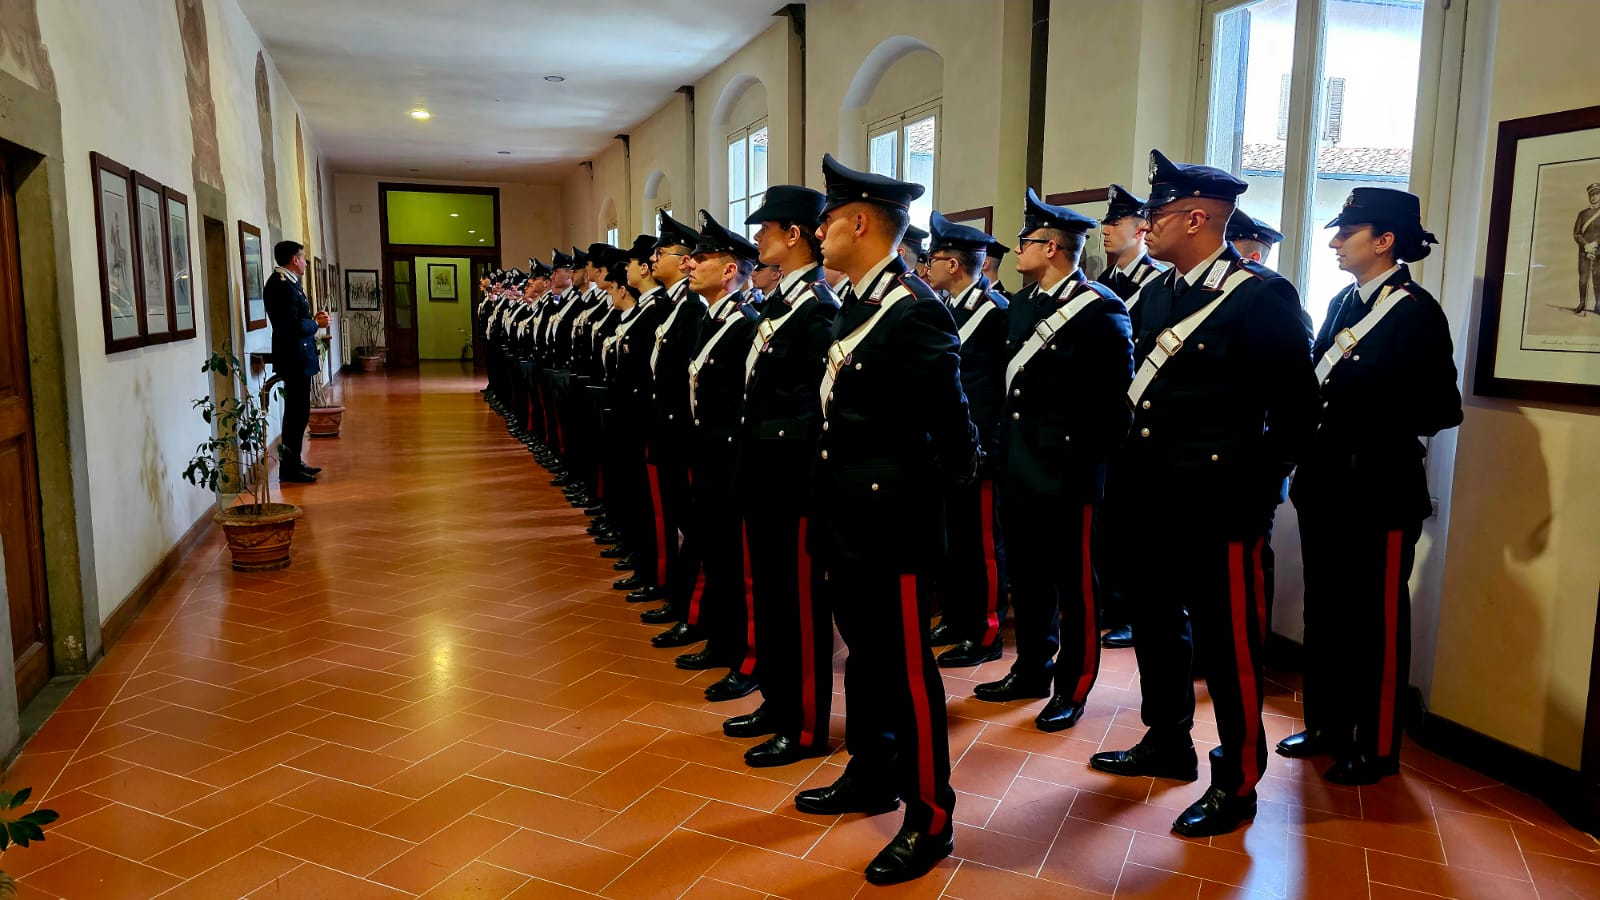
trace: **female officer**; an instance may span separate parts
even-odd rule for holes
[[[1295,758],[1329,753],[1336,760],[1326,777],[1339,784],[1371,784],[1398,772],[1403,698],[1408,683],[1410,634],[1408,581],[1423,520],[1431,513],[1422,440],[1461,423],[1462,412],[1449,325],[1437,301],[1412,279],[1406,263],[1425,259],[1436,239],[1420,225],[1420,200],[1410,193],[1386,188],[1355,188],[1330,226],[1339,228],[1330,242],[1341,268],[1356,280],[1334,298],[1313,350],[1323,402],[1319,431],[1289,493],[1299,513],[1305,571],[1305,731],[1281,741],[1277,751]]]

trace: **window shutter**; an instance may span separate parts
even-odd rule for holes
[[[1345,79],[1341,77],[1328,78],[1326,113],[1323,128],[1323,140],[1331,144],[1339,143],[1342,136],[1342,116],[1344,100]]]
[[[1277,125],[1277,139],[1286,141],[1288,136],[1291,80],[1291,75],[1286,73],[1281,76],[1280,87],[1280,95]]]

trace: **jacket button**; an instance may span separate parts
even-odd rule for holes
[[[1197,344],[1197,350],[1204,351],[1206,346],[1204,342]]]
[[[1352,360],[1354,361],[1358,361],[1361,359],[1360,358],[1359,354],[1356,354],[1352,356]]]
[[[727,440],[731,443],[734,441],[734,437],[730,435]]]
[[[1215,462],[1219,461],[1219,454],[1211,454],[1211,461]]]
[[[673,414],[669,414],[667,418],[668,418],[670,422],[672,420],[674,419],[674,415]]]
[[[741,416],[740,421],[741,425],[746,423],[746,417],[742,416]]]
[[[1065,442],[1069,442],[1071,441],[1071,437],[1072,436],[1068,435],[1063,437]]]
[[[694,425],[697,427],[701,426],[701,421],[697,417],[694,421]]]
[[[826,432],[830,427],[830,423],[825,420],[822,424],[822,430]]]
[[[783,430],[779,430],[778,433],[778,437],[781,437],[780,438],[785,436],[785,431]]]
[[[1147,438],[1150,436],[1150,429],[1147,427],[1141,429],[1141,436]]]
[[[1021,393],[1020,389],[1014,389],[1011,396],[1015,397],[1020,396]]]
[[[1142,404],[1142,408],[1147,410],[1151,408],[1151,401],[1145,400]]]
[[[872,483],[870,487],[871,491],[879,491],[880,485],[876,483]]]
[[[828,451],[824,449],[821,452],[820,456],[822,460],[827,460],[829,457]]]
[[[855,364],[854,368],[859,371],[863,368],[863,364],[859,362]]]
[[[1014,412],[1012,415],[1012,419],[1015,421],[1019,421],[1021,417],[1019,412]]]

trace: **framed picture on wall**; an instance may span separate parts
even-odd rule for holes
[[[247,330],[256,330],[266,327],[267,321],[264,300],[264,284],[267,273],[265,266],[262,237],[258,228],[240,220],[238,224],[241,258],[242,293]]]
[[[993,236],[993,205],[966,210],[957,211],[942,214],[952,223],[977,228]]]
[[[326,309],[333,312],[339,311],[341,307],[338,285],[340,281],[338,263],[330,263],[328,268],[327,277]]]
[[[1545,402],[1600,406],[1600,105],[1569,111],[1501,122],[1499,127],[1474,390],[1479,395]]]
[[[430,301],[441,302],[455,302],[459,299],[457,291],[457,272],[455,264],[431,264],[427,265],[428,273],[428,294]]]
[[[189,234],[189,215],[186,195],[165,187],[163,194],[166,216],[166,237],[169,305],[173,340],[192,339],[196,334]]]
[[[91,153],[91,171],[94,185],[105,348],[108,354],[134,348],[143,344],[142,305],[140,298],[134,226],[134,184],[132,174],[126,167],[97,153]]]
[[[381,293],[377,270],[346,270],[344,274],[345,284],[346,308],[351,311],[377,310],[381,308]]]
[[[1108,205],[1109,186],[1099,188],[1049,194],[1044,201],[1054,205],[1068,207],[1099,222],[1105,215]],[[1088,278],[1097,279],[1104,271],[1108,265],[1099,225],[1095,226],[1087,234],[1080,266]]]
[[[311,270],[308,274],[306,290],[313,309],[321,309],[326,297],[325,284],[325,265],[321,257],[313,257]]]
[[[161,184],[142,174],[134,172],[135,221],[135,237],[140,276],[139,283],[144,306],[144,330],[147,343],[159,343],[171,339],[171,311],[169,307],[164,203]]]

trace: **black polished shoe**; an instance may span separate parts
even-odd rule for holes
[[[1216,836],[1232,832],[1255,817],[1257,810],[1257,797],[1254,791],[1244,797],[1233,796],[1218,787],[1210,787],[1200,800],[1191,805],[1173,822],[1172,831],[1183,836],[1196,838]]]
[[[300,468],[304,471],[309,473],[312,475],[318,475],[323,471],[322,467],[307,465],[302,463]]]
[[[601,558],[612,559],[617,559],[624,558],[632,554],[627,548],[619,546],[612,546],[600,551]]]
[[[1084,714],[1085,704],[1075,703],[1066,695],[1056,694],[1046,705],[1035,719],[1035,725],[1041,731],[1049,733],[1062,731],[1073,727]]]
[[[763,768],[784,766],[807,759],[825,755],[828,751],[825,743],[819,747],[805,747],[800,742],[785,735],[775,735],[768,740],[746,751],[744,758],[747,765],[753,768]]]
[[[1129,648],[1135,645],[1131,626],[1123,625],[1111,629],[1101,637],[1101,645],[1105,648]]]
[[[958,668],[976,666],[989,661],[1000,659],[1002,655],[1003,641],[997,637],[993,643],[986,645],[971,641],[963,641],[941,653],[935,661],[940,668]]]
[[[624,556],[613,563],[612,568],[616,571],[632,571],[636,568],[633,561],[631,554]]]
[[[722,655],[703,649],[696,652],[682,654],[675,658],[674,665],[678,668],[690,671],[699,671],[718,668],[732,668],[738,664],[739,660],[731,660]]]
[[[667,630],[652,637],[650,643],[656,648],[673,648],[684,647],[705,640],[707,636],[703,629],[683,622],[679,622]]]
[[[873,815],[891,812],[899,807],[900,802],[893,789],[884,787],[870,788],[857,782],[849,773],[845,773],[829,786],[801,791],[796,795],[795,806],[801,812],[822,815],[839,815],[853,813]]]
[[[1198,761],[1193,746],[1161,749],[1149,746],[1142,742],[1127,750],[1096,753],[1091,757],[1090,766],[1096,770],[1123,776],[1148,776],[1192,782],[1198,778]]]
[[[759,687],[759,682],[755,677],[743,674],[732,669],[724,678],[708,686],[704,692],[705,700],[712,702],[721,702],[739,699],[749,695]]]
[[[612,544],[618,544],[622,542],[621,535],[611,530],[601,529],[594,534],[594,542],[601,545]]]
[[[285,483],[308,484],[317,482],[317,476],[302,469],[296,468],[293,469],[285,468],[280,471],[280,483]]]
[[[613,588],[617,590],[628,591],[634,591],[648,586],[644,578],[636,572],[625,578],[617,580],[613,584]],[[634,602],[630,595],[629,601]]]
[[[589,506],[583,510],[585,516],[598,518],[604,516],[607,510],[603,503],[600,503]]]
[[[681,613],[670,604],[642,612],[639,617],[642,623],[655,625],[672,623],[680,621],[682,617]]]
[[[1020,699],[1044,698],[1051,696],[1052,684],[1049,675],[1028,678],[1011,671],[1000,680],[978,685],[974,688],[974,695],[977,699],[994,702],[1004,702]]]
[[[937,625],[931,628],[928,634],[928,639],[930,646],[943,646],[955,644],[960,640],[953,627],[942,621]]]
[[[626,602],[633,603],[651,602],[662,598],[660,589],[653,586],[645,586],[632,590],[625,598]],[[640,578],[636,573],[630,580]]]
[[[549,482],[553,486],[563,488],[572,486],[577,483],[574,476],[569,472],[564,472],[557,475]]]
[[[1282,756],[1290,758],[1307,758],[1328,753],[1332,750],[1331,743],[1325,733],[1320,730],[1309,729],[1293,734],[1279,741],[1274,751]]]
[[[1336,784],[1351,786],[1360,786],[1377,784],[1383,777],[1399,774],[1399,764],[1397,759],[1389,758],[1375,758],[1361,754],[1344,759],[1340,759],[1324,774],[1327,780]]]
[[[775,734],[775,726],[772,722],[773,717],[767,714],[764,704],[751,713],[726,719],[721,728],[726,736],[737,738],[750,738]]]
[[[569,496],[569,503],[575,508],[581,509],[589,507],[594,501],[592,497],[586,491],[576,496]]]
[[[865,870],[866,881],[874,885],[891,885],[913,880],[926,874],[953,852],[953,831],[947,831],[941,834],[931,834],[902,828],[888,845],[881,850]]]

